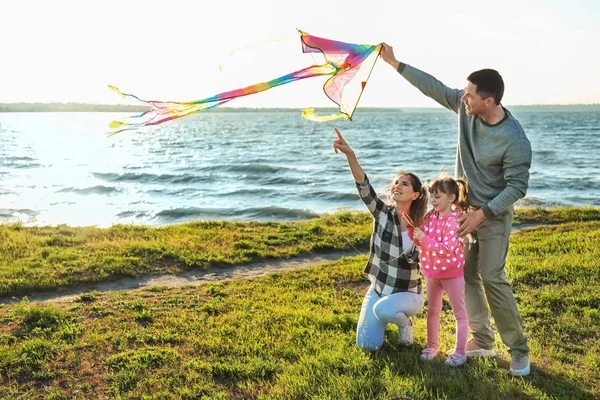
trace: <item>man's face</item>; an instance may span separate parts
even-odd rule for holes
[[[467,115],[477,115],[482,114],[485,110],[487,106],[486,102],[477,94],[477,86],[469,82],[465,88],[465,92],[461,99],[461,101],[465,104],[466,110]]]

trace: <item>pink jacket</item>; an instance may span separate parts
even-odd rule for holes
[[[420,228],[425,235],[421,241],[417,240],[413,237],[414,228],[409,230],[409,234],[416,245],[420,246],[420,261],[422,274],[427,278],[440,279],[456,278],[464,275],[464,266],[465,262],[464,253],[464,244],[455,233],[458,226],[457,218],[463,213],[459,212],[450,212],[441,217],[438,212],[433,212],[425,219]]]

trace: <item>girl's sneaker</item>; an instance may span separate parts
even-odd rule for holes
[[[437,355],[438,354],[438,350],[433,348],[425,348],[422,352],[421,356],[419,357],[423,360],[430,361],[434,359]]]
[[[467,358],[465,354],[452,353],[449,357],[445,362],[445,364],[453,367],[457,367],[462,365],[466,363]]]

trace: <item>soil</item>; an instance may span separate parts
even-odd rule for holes
[[[81,294],[94,291],[101,292],[109,292],[123,290],[130,290],[165,286],[169,287],[190,286],[197,286],[212,282],[240,279],[246,279],[263,276],[277,272],[310,267],[337,260],[342,257],[360,255],[357,251],[347,251],[324,254],[319,254],[285,260],[270,260],[235,266],[202,270],[194,269],[179,273],[146,275],[138,278],[122,278],[90,284],[81,284],[58,291],[32,294],[26,297],[32,302],[70,302]],[[0,304],[6,304],[19,302],[26,296],[14,296],[0,299]]]

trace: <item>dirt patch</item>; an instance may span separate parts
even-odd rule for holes
[[[170,287],[189,286],[196,286],[212,282],[239,279],[245,279],[262,276],[282,271],[305,268],[336,260],[342,257],[363,254],[356,251],[345,251],[326,254],[313,255],[286,260],[271,260],[252,263],[246,265],[200,270],[196,269],[174,274],[165,274],[149,275],[137,278],[121,278],[117,280],[100,282],[93,284],[82,284],[59,291],[38,293],[26,296],[32,302],[43,302],[47,301],[66,302],[71,301],[81,294],[94,291],[105,292],[139,289],[164,286]],[[22,301],[25,296],[14,296],[6,298],[0,298],[0,304],[8,304]]]

